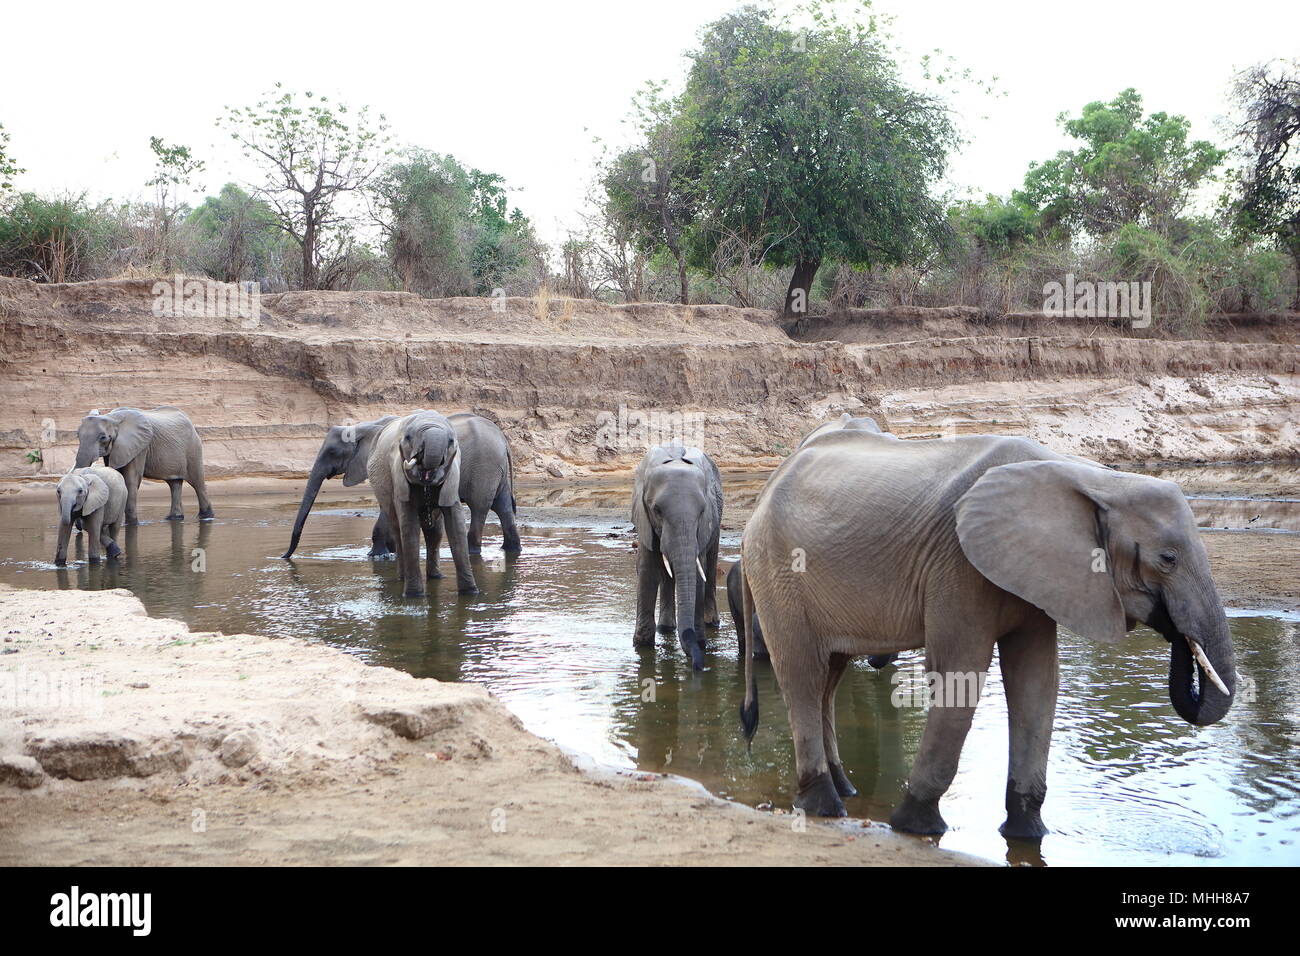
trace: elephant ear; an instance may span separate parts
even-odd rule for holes
[[[85,472],[84,479],[87,488],[86,497],[81,508],[82,515],[92,514],[100,509],[107,503],[109,496],[109,490],[105,481],[93,472]]]
[[[113,442],[107,463],[110,467],[123,468],[147,449],[153,438],[154,430],[152,423],[139,411],[130,411],[114,417],[118,424],[117,434]]]
[[[346,487],[354,486],[368,479],[368,461],[376,437],[383,428],[377,425],[366,427],[358,425],[355,429],[356,444],[345,470],[342,483]]]
[[[961,548],[976,569],[993,583],[1043,610],[1059,624],[1084,637],[1101,642],[1118,641],[1126,632],[1126,615],[1114,585],[1110,562],[1101,533],[1107,508],[1101,493],[1105,471],[1070,461],[1036,460],[991,467],[955,505],[957,532]]]
[[[453,458],[439,492],[439,507],[453,507],[460,502],[460,451],[458,439],[452,437]]]
[[[644,499],[644,490],[645,482],[643,476],[645,469],[644,463],[639,467],[634,486],[634,492],[632,506],[632,519],[637,535],[638,547],[655,551],[656,537],[650,515]]]

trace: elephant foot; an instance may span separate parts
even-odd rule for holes
[[[117,559],[122,553],[121,548],[115,543],[113,543],[106,549],[107,557],[111,559]]]
[[[659,623],[656,627],[656,632],[663,634],[673,634],[676,630],[675,624],[665,623]]]
[[[706,627],[716,629],[720,628],[720,618],[715,614],[711,619],[707,619],[704,623]]]
[[[897,831],[925,835],[936,835],[944,833],[948,828],[938,809],[938,800],[928,801],[919,800],[909,793],[891,815],[890,826]]]
[[[435,568],[429,568],[426,574],[427,579],[432,580],[438,580],[444,577],[443,573]]]
[[[505,554],[518,554],[522,552],[522,547],[520,541],[516,539],[516,540],[505,542],[502,549]]]
[[[390,559],[395,558],[395,554],[390,551],[384,551],[373,549],[368,553],[368,557],[375,559]]]
[[[474,583],[458,587],[458,595],[477,595],[481,593],[480,589]]]
[[[826,817],[847,817],[847,811],[837,791],[830,772],[824,771],[801,783],[793,805],[803,810],[807,815]]]
[[[655,637],[655,629],[648,627],[638,626],[634,633],[633,646],[638,648],[645,647],[652,647],[656,644]]]
[[[682,631],[679,642],[683,651],[692,660],[692,666],[695,671],[704,671],[704,654],[703,641],[692,627]]]
[[[169,521],[185,521],[183,512],[176,514],[169,514],[165,516],[164,520]]]
[[[1004,837],[1033,840],[1039,840],[1050,832],[1041,819],[1041,807],[1045,794],[1026,794],[1017,792],[1008,784],[1006,797],[1007,819],[999,829]]]
[[[425,594],[425,589],[422,582],[418,578],[411,582],[407,583],[404,588],[404,597],[423,597]]]
[[[876,669],[882,669],[897,660],[898,654],[895,653],[891,654],[885,654],[871,655],[867,657],[867,661],[870,666]]]
[[[481,555],[482,551],[481,547],[477,545],[471,544],[467,547],[467,553],[472,556],[477,556]]]
[[[841,798],[850,798],[858,795],[858,792],[849,780],[841,764],[829,763],[829,772],[836,791]]]
[[[212,509],[207,509],[205,510],[200,510],[198,514],[198,519],[201,521],[209,521],[214,520],[214,513]]]

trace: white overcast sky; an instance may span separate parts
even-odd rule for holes
[[[0,121],[11,135],[10,151],[28,172],[17,180],[22,189],[88,191],[92,198],[144,198],[152,164],[149,136],[191,145],[209,164],[199,184],[207,191],[255,177],[212,124],[224,105],[250,104],[275,83],[326,93],[387,113],[397,141],[453,154],[468,164],[503,174],[545,240],[554,241],[573,220],[591,173],[595,136],[620,143],[631,96],[648,78],[679,82],[701,26],[738,5],[730,0],[584,0],[397,3],[381,0],[279,4],[271,2],[102,2],[10,5],[0,16],[0,49],[5,68],[0,91]],[[937,48],[984,77],[998,76],[1006,97],[964,96],[956,103],[969,143],[951,161],[950,183],[961,191],[1006,193],[1020,182],[1027,165],[1068,144],[1054,122],[1057,114],[1133,86],[1143,94],[1148,109],[1187,114],[1198,137],[1219,139],[1214,120],[1226,111],[1225,91],[1233,71],[1262,59],[1300,56],[1300,2],[1160,2],[1117,0],[1084,3],[879,0],[876,9],[893,15],[896,41],[914,59]]]

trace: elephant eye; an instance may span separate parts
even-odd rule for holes
[[[1173,568],[1177,563],[1177,554],[1173,551],[1167,550],[1160,553],[1159,557],[1162,564],[1168,568]]]

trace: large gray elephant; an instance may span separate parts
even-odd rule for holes
[[[166,520],[184,521],[181,499],[182,482],[189,482],[198,497],[200,520],[213,519],[213,510],[205,487],[202,443],[192,422],[182,410],[173,406],[161,406],[147,411],[128,407],[117,408],[105,414],[93,411],[83,419],[78,428],[79,445],[75,463],[76,468],[89,467],[98,457],[122,474],[128,492],[124,519],[127,525],[138,524],[137,504],[138,490],[143,478],[162,480],[169,485],[171,501]]]
[[[470,563],[465,525],[460,503],[461,448],[454,425],[437,411],[423,410],[389,422],[374,440],[367,464],[367,474],[382,514],[392,532],[405,596],[421,596],[425,593],[424,576],[420,573],[419,546],[422,532],[427,548],[427,577],[441,578],[437,565],[443,523],[445,523],[456,572],[459,594],[477,594],[478,590]]]
[[[513,472],[509,446],[501,429],[488,419],[469,413],[457,413],[446,417],[454,426],[460,447],[460,500],[469,507],[468,551],[472,554],[480,554],[483,525],[488,511],[496,512],[503,531],[503,550],[507,553],[519,553],[521,545],[515,521],[516,509],[513,493]],[[312,467],[293,528],[290,545],[282,557],[289,559],[297,548],[306,519],[324,481],[342,475],[345,488],[367,480],[367,465],[374,438],[398,416],[386,416],[374,421],[330,428]],[[383,557],[397,550],[382,508],[372,530],[371,557]]]
[[[717,627],[716,592],[717,559],[723,500],[720,474],[713,460],[697,448],[687,448],[679,441],[649,449],[635,471],[631,516],[637,533],[637,617],[633,644],[642,646],[654,644],[656,598],[660,605],[659,630],[669,633],[676,630],[682,650],[691,658],[694,669],[703,670],[704,625]]]
[[[996,645],[1006,693],[1010,736],[1004,835],[1036,839],[1046,832],[1040,813],[1046,790],[1046,766],[1058,687],[1057,623],[1097,643],[1114,643],[1139,621],[1149,624],[1170,643],[1170,695],[1175,711],[1190,724],[1207,725],[1223,717],[1232,703],[1236,679],[1232,639],[1191,510],[1176,483],[1115,471],[1052,451],[1029,439],[989,436],[913,441],[843,432],[819,437],[784,461],[767,483],[743,536],[745,616],[760,614],[772,663],[790,714],[798,777],[796,805],[815,815],[845,815],[842,797],[854,793],[838,756],[834,720],[835,689],[851,657],[925,647],[927,674],[947,691],[932,703],[905,797],[891,817],[894,828],[921,834],[946,830],[938,803],[953,779],[983,678]],[[752,662],[747,662],[747,689],[741,715],[745,735],[752,738],[759,717]]]
[[[103,545],[108,559],[116,558],[122,553],[116,539],[124,521],[127,499],[127,486],[121,474],[113,468],[92,465],[84,468],[74,469],[61,478],[56,488],[56,496],[59,507],[59,528],[54,564],[61,567],[66,565],[68,544],[75,524],[79,522],[87,534],[86,549],[88,561],[92,564],[100,563],[99,548]]]

